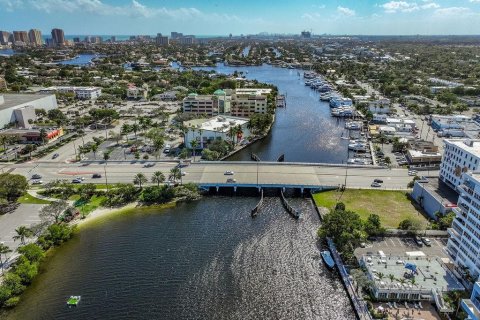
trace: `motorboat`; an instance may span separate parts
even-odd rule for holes
[[[348,148],[349,150],[358,151],[366,152],[368,148],[368,146],[366,144],[362,143],[352,143],[348,145]]]
[[[324,262],[329,269],[333,269],[335,266],[335,262],[330,252],[331,251],[326,250],[325,251],[321,251],[321,255]]]
[[[355,121],[350,121],[345,123],[345,128],[351,130],[361,130],[363,124],[361,123],[363,122]]]

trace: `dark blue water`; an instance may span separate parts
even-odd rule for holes
[[[79,54],[78,56],[73,59],[61,61],[57,63],[64,65],[76,65],[80,66],[83,65],[87,65],[92,62],[92,59],[99,57],[99,55],[91,54]]]
[[[15,54],[15,51],[11,49],[2,49],[4,50],[0,50],[0,56],[11,56]]]
[[[86,229],[58,250],[46,266],[46,270],[23,296],[22,301],[10,315],[9,319],[209,319],[305,319],[356,319],[342,286],[337,277],[325,268],[320,258],[316,235],[319,219],[309,200],[294,199],[293,205],[301,209],[304,215],[296,222],[284,210],[278,197],[267,198],[257,218],[250,218],[250,209],[256,204],[257,198],[237,197],[214,197],[159,212],[137,212],[112,218],[107,222]],[[70,295],[82,295],[79,307],[69,309],[65,302]]]
[[[250,152],[256,153],[264,161],[275,161],[281,154],[285,154],[285,161],[293,162],[342,163],[348,159],[348,140],[341,139],[342,134],[346,134],[344,127],[344,122],[331,117],[329,104],[319,100],[319,94],[304,84],[303,70],[281,68],[268,65],[245,67],[219,65],[215,68],[208,67],[194,68],[205,70],[214,70],[220,73],[230,74],[236,71],[242,71],[246,78],[276,85],[280,93],[287,95],[287,108],[277,108],[276,115],[276,120],[270,133],[265,139],[250,146],[229,158],[228,160],[250,160]]]

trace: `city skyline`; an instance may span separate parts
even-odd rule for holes
[[[477,34],[480,29],[480,0],[450,0],[380,1],[366,0],[361,2],[352,0],[334,1],[320,1],[304,0],[293,3],[281,0],[274,6],[266,1],[245,1],[241,3],[230,3],[218,1],[211,3],[198,3],[192,0],[182,1],[164,1],[160,4],[152,0],[122,0],[118,1],[104,0],[45,0],[40,3],[30,0],[0,0],[0,12],[1,30],[28,30],[34,27],[40,29],[43,34],[48,34],[52,28],[64,29],[66,35],[111,34],[115,35],[154,34],[158,32],[168,34],[172,31],[201,35],[255,34],[261,32],[295,34],[303,30],[311,30],[315,34],[402,35],[420,34],[429,35]],[[122,24],[118,23],[118,18],[122,18]]]

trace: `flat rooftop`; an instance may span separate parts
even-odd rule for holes
[[[470,139],[464,138],[466,139],[444,139],[444,143],[446,144],[450,144],[462,149],[463,150],[477,156],[480,156],[480,140],[476,140]]]
[[[433,289],[438,289],[442,291],[464,290],[464,288],[443,263],[440,258],[434,257],[427,257],[415,254],[418,253],[414,251],[402,256],[383,256],[378,255],[364,256],[362,258],[369,273],[371,274],[376,287],[380,289],[405,290],[415,290],[430,291]],[[414,275],[415,282],[413,285],[409,277],[412,272],[404,266],[408,263],[414,265],[417,271]],[[394,278],[393,281],[390,280],[391,274]],[[401,279],[407,280],[403,283]]]
[[[3,96],[4,102],[5,103],[0,104],[0,111],[3,110],[27,103],[35,101],[52,95],[53,94],[1,94],[0,96]]]
[[[234,117],[222,116],[218,116],[208,119],[197,119],[185,122],[185,126],[209,131],[224,132],[228,132],[230,127],[234,127],[239,125],[241,126],[248,122],[248,119]]]

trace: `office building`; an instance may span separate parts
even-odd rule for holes
[[[50,95],[38,94],[4,94],[0,96],[0,128],[1,128],[10,123],[17,123],[18,126],[26,128],[30,126],[30,120],[36,120],[34,109],[40,109],[49,110],[57,108],[57,101],[55,95],[51,94]]]
[[[18,43],[29,44],[29,39],[27,31],[13,31],[13,35],[14,43]]]
[[[61,29],[59,29],[55,28],[54,30],[53,28],[51,32],[53,43],[56,46],[64,46],[65,44],[65,40],[64,31]]]
[[[171,38],[174,39],[178,39],[183,37],[183,33],[173,32],[171,32]]]
[[[0,31],[0,44],[3,45],[7,45],[9,43],[10,33],[6,31]]]
[[[450,236],[448,240],[446,250],[454,263],[456,272],[462,279],[467,280],[467,283],[475,281],[480,276],[480,175],[473,173],[463,173],[461,176],[461,182],[457,189],[460,194],[457,204],[457,208],[452,208],[456,215],[450,228],[447,230]]]
[[[195,43],[196,41],[195,37],[193,36],[185,36],[178,39],[180,44],[183,45],[190,45]]]
[[[102,93],[101,87],[79,87],[71,86],[73,87],[65,86],[53,86],[40,90],[41,93],[74,93],[76,98],[82,100],[94,100],[98,98]]]
[[[29,40],[31,45],[36,46],[41,46],[43,43],[41,31],[37,29],[31,29],[28,34]]]
[[[168,46],[169,44],[169,38],[167,36],[163,36],[161,35],[163,34],[159,33],[156,38],[156,44],[159,45],[164,46]]]
[[[453,189],[456,189],[462,182],[461,174],[468,172],[477,172],[480,165],[480,140],[464,139],[444,139],[444,153],[440,169],[439,178]]]
[[[301,33],[301,37],[305,39],[310,39],[311,37],[311,32],[307,31],[302,31]]]

